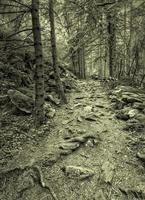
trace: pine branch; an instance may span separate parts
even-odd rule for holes
[[[31,31],[32,31],[32,27],[31,30],[29,27],[28,29],[24,29],[16,32],[15,33],[10,35],[7,37],[5,38],[7,39],[16,35],[22,32]]]
[[[17,19],[18,16],[19,17],[24,14],[22,13],[18,15],[17,16],[11,20],[4,23],[0,24],[0,26],[4,26],[9,24],[13,22]]]
[[[6,40],[8,39],[0,39],[0,42],[12,42],[16,41],[20,42],[18,41],[23,42],[23,40],[19,39],[14,39],[8,40],[10,39]]]
[[[34,44],[29,44],[31,45],[25,45],[14,48],[10,48],[10,50],[15,50],[28,47],[34,47]]]
[[[21,13],[25,13],[29,11],[27,10],[23,10],[19,11],[12,11],[4,12],[0,12],[0,14],[12,14]]]
[[[2,6],[6,7],[4,6],[9,7],[13,7],[20,8],[20,6],[18,6],[10,4],[6,4],[0,3],[0,6]]]
[[[23,6],[28,8],[31,9],[31,6],[29,6],[23,3],[16,0],[11,0],[11,1]]]

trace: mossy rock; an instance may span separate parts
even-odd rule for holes
[[[34,106],[34,102],[33,99],[28,96],[17,90],[12,90],[12,89],[8,91],[8,95],[13,105],[19,110],[24,112],[28,114],[31,114]]]

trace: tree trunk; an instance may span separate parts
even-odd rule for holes
[[[98,53],[99,57],[98,64],[99,65],[98,68],[98,76],[101,81],[102,77],[102,70],[101,57],[102,56],[101,53],[101,41],[100,39],[100,44],[98,48]]]
[[[43,109],[44,103],[44,70],[42,60],[43,55],[42,51],[41,34],[39,16],[39,0],[32,0],[32,9],[31,13],[32,17],[33,38],[34,38],[35,58],[36,67],[35,70],[35,123],[38,127],[39,126],[43,123],[44,119],[44,107]]]
[[[114,75],[114,71],[116,54],[115,50],[116,52],[116,42],[115,27],[115,15],[112,16],[111,14],[108,14],[107,18],[108,22],[108,35],[109,51],[109,73],[110,77],[113,77]]]
[[[52,53],[53,67],[55,74],[55,79],[57,87],[58,93],[61,99],[62,103],[67,103],[67,100],[65,95],[64,90],[60,77],[58,65],[57,56],[56,39],[55,31],[54,14],[54,4],[53,0],[49,0],[49,17],[50,21],[51,35],[51,39]]]
[[[127,65],[128,67],[127,71],[127,75],[130,76],[130,70],[132,63],[132,41],[133,37],[132,39],[133,27],[133,18],[132,14],[133,8],[132,1],[130,1],[130,14],[129,27],[130,31],[129,29],[129,51],[128,49],[129,53],[128,52],[129,56],[129,60]]]
[[[127,73],[127,5],[125,1],[124,3],[124,73],[125,77]]]
[[[86,79],[86,69],[85,56],[85,46],[83,44],[82,49],[82,58],[83,72],[83,79]]]

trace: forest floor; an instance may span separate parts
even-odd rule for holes
[[[53,123],[53,127],[49,130],[49,123],[45,125],[45,135],[41,139],[41,135],[37,141],[30,142],[35,138],[30,138],[29,142],[21,144],[16,152],[17,144],[16,142],[13,149],[14,154],[6,158],[1,155],[0,169],[1,173],[0,186],[0,199],[5,200],[55,200],[129,200],[145,199],[145,169],[143,165],[136,156],[137,152],[137,142],[142,133],[136,133],[125,131],[122,128],[126,122],[118,120],[114,116],[114,112],[111,106],[111,103],[104,89],[99,81],[87,80],[89,81],[78,81],[78,91],[74,91],[68,95],[68,104],[57,108]]]

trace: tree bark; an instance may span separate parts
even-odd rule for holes
[[[126,77],[127,73],[127,5],[125,1],[124,3],[124,74]]]
[[[129,27],[130,31],[129,29],[129,51],[128,49],[129,53],[128,51],[129,57],[128,64],[127,65],[128,67],[127,72],[127,76],[130,76],[130,71],[132,63],[132,42],[133,36],[132,38],[133,34],[132,36],[133,28],[133,15],[132,17],[133,12],[132,14],[133,8],[132,1],[130,1],[130,14]]]
[[[50,21],[51,35],[51,41],[52,53],[53,67],[55,74],[55,79],[57,87],[58,93],[61,99],[62,103],[67,103],[67,101],[64,91],[63,85],[60,78],[59,68],[58,67],[57,54],[56,39],[55,30],[54,13],[54,2],[53,0],[49,0],[49,17]]]
[[[116,33],[115,28],[115,15],[110,14],[109,13],[107,17],[108,23],[108,35],[109,51],[109,73],[110,77],[113,77],[114,75],[115,66],[116,50],[116,35],[115,31]]]
[[[42,50],[41,35],[40,25],[39,16],[39,0],[32,0],[32,12],[31,10],[32,20],[33,36],[34,40],[35,58],[36,67],[35,70],[35,123],[38,127],[39,126],[44,122],[44,107],[43,109],[44,103],[44,70],[42,60],[43,54]]]

